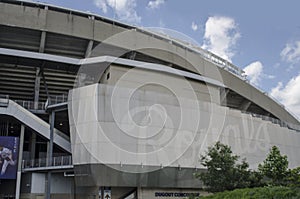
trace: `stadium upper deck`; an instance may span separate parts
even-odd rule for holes
[[[68,9],[46,4],[20,1],[9,1],[1,0],[0,27],[1,80],[1,94],[9,94],[11,99],[18,100],[45,102],[49,95],[55,96],[65,94],[72,88],[80,65],[68,62],[62,59],[50,60],[48,55],[56,55],[60,58],[68,58],[83,59],[91,56],[106,55],[141,61],[161,64],[218,80],[224,83],[226,87],[223,93],[226,102],[225,106],[236,109],[266,116],[293,124],[299,124],[298,120],[283,107],[261,91],[249,84],[241,69],[211,53],[181,41],[157,34],[144,29],[128,25],[93,14]],[[105,52],[101,51],[96,54],[93,50],[101,43],[114,35],[128,30],[133,31],[132,34],[136,40],[135,43],[141,46],[147,46],[148,49],[134,49],[133,45],[123,41],[107,44]],[[38,98],[35,92],[36,76],[40,76],[41,85]],[[215,76],[214,72],[216,65],[221,76]],[[35,53],[41,54],[44,58],[37,58]],[[24,57],[24,51],[30,54]],[[184,59],[189,60],[188,64]],[[152,49],[149,48],[150,42]],[[196,67],[191,65],[195,63]]]

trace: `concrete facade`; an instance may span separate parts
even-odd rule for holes
[[[128,75],[126,67],[122,70],[118,67],[112,66],[109,71],[110,77],[106,84],[96,84],[72,90],[69,96],[70,101],[69,110],[72,150],[74,165],[78,166],[82,165],[90,175],[86,180],[95,184],[109,186],[122,186],[122,184],[111,180],[111,176],[104,175],[109,173],[120,181],[120,172],[128,173],[128,179],[138,179],[132,183],[126,182],[132,186],[152,187],[156,184],[142,179],[151,179],[149,172],[165,172],[163,168],[170,168],[169,174],[171,180],[177,175],[176,171],[183,169],[189,172],[190,179],[182,184],[170,185],[169,181],[165,181],[165,186],[195,188],[199,186],[192,174],[202,167],[199,161],[199,156],[205,152],[209,146],[219,140],[232,147],[233,152],[248,160],[251,169],[255,169],[265,159],[270,147],[274,145],[279,146],[280,150],[289,157],[290,167],[297,167],[300,163],[297,155],[300,151],[300,134],[295,131],[244,113],[240,111],[221,106],[218,100],[220,97],[218,88],[208,88],[200,83],[193,86],[203,90],[188,90],[178,78],[160,74],[155,74],[158,79],[164,79],[168,82],[178,82],[175,95],[164,91],[162,86],[158,85],[143,87],[139,87],[140,83],[148,79],[146,76],[153,78],[152,72],[139,70],[134,72],[126,78],[118,74],[122,71]],[[132,116],[134,121],[127,117],[127,107],[150,107],[159,104],[164,107],[171,120],[161,125],[161,120],[154,115],[146,130],[134,126],[134,122],[141,123],[146,115],[142,114],[136,117]],[[103,166],[98,168],[96,164],[109,166],[119,172],[105,170]],[[165,179],[164,175],[157,174],[154,179],[159,182]],[[146,140],[134,138],[148,135]],[[121,83],[124,87],[117,87],[115,82]],[[81,181],[85,182],[84,177],[80,177]],[[181,178],[177,176],[177,180],[179,183]],[[139,173],[145,173],[143,178]],[[192,94],[196,92],[194,100]],[[197,93],[202,91],[202,96]],[[203,97],[205,92],[208,97]],[[88,168],[89,163],[93,166]],[[158,131],[158,134],[151,134]],[[179,115],[183,117],[175,117]]]
[[[204,170],[199,161],[199,156],[217,141],[230,145],[234,153],[246,158],[253,170],[264,160],[270,147],[274,145],[278,146],[283,154],[288,156],[291,169],[299,166],[300,134],[299,121],[281,105],[261,91],[248,83],[239,68],[211,53],[192,45],[140,28],[121,23],[92,14],[40,3],[0,0],[0,134],[7,136],[20,136],[19,125],[25,125],[25,143],[23,155],[24,162],[21,183],[21,198],[35,199],[46,198],[99,198],[99,188],[111,190],[111,198],[185,198],[191,193],[203,195],[208,194],[201,191],[202,183],[194,177],[194,173]],[[15,180],[3,180],[0,187],[0,198],[14,195]],[[56,157],[58,166],[49,159],[60,155],[66,159]],[[50,109],[48,105],[53,97],[57,100]],[[73,160],[71,164],[64,165],[64,160]],[[53,110],[56,115],[50,120]]]
[[[194,52],[192,52],[183,46],[177,46],[171,43],[140,31],[136,31],[137,27],[121,26],[117,23],[113,24],[108,19],[107,21],[95,20],[87,15],[84,17],[75,15],[71,12],[67,13],[62,13],[50,10],[44,8],[48,6],[42,6],[38,8],[0,3],[0,24],[1,24],[51,32],[78,37],[99,42],[104,42],[124,50],[124,52],[135,48],[137,52],[141,52],[147,55],[176,64],[205,76],[222,81],[228,87],[253,102],[259,104],[263,108],[275,115],[282,120],[287,120],[292,123],[299,124],[299,122],[278,104],[273,100],[252,86],[225,70],[219,70],[217,66],[202,58]]]

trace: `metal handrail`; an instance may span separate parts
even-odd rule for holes
[[[14,100],[15,102],[24,108],[30,110],[35,110],[33,109],[40,110],[45,110],[45,102],[38,102],[23,100]]]
[[[50,96],[46,102],[37,102],[25,100],[14,100],[15,102],[26,109],[31,110],[46,110],[46,107],[50,105],[57,104],[65,102],[69,101],[68,100],[68,95],[63,94],[63,95],[54,96]],[[2,99],[1,95],[0,94],[0,99]]]
[[[37,109],[35,109],[35,102],[31,101],[21,100],[14,100],[14,102],[15,102],[24,108],[30,111],[35,110],[41,110],[45,111],[46,109],[46,103],[44,102],[38,102],[37,105]],[[59,131],[56,131],[54,132],[63,138],[68,141],[70,141],[70,137],[65,134],[64,133]],[[59,96],[56,98],[56,96],[53,96],[53,99],[57,99],[65,100],[65,98],[60,98],[60,96]],[[57,101],[59,100],[55,100]]]
[[[0,98],[3,99],[9,99],[9,95],[0,94]]]
[[[51,96],[47,99],[46,106],[57,104],[67,102],[68,100],[68,95],[64,94],[56,96]]]
[[[73,165],[72,160],[72,156],[61,156],[57,157],[52,157],[50,161],[48,158],[44,158],[28,160],[23,160],[22,163],[22,169],[35,168],[50,167],[54,167],[69,166]]]
[[[134,28],[137,30],[141,32],[150,34],[158,37],[164,40],[172,42],[172,44],[179,45],[196,53],[203,57],[205,59],[228,71],[232,74],[236,76],[249,84],[274,101],[295,118],[300,122],[300,118],[286,107],[283,104],[263,90],[256,85],[252,83],[251,84],[247,78],[247,76],[243,70],[237,66],[213,53],[210,52],[190,42],[174,38],[167,35],[164,35],[158,32],[152,31],[148,29],[142,28]]]
[[[258,114],[245,111],[241,111],[242,113],[250,115],[253,117],[259,118],[263,120],[272,122],[273,124],[277,124],[281,126],[282,127],[288,128],[295,131],[300,132],[300,125],[294,124],[287,122],[271,117],[263,115]]]
[[[0,106],[1,106],[4,107],[2,106],[7,107],[9,103],[9,95],[0,95]]]
[[[141,32],[151,34],[156,36],[162,39],[163,40],[169,41],[176,45],[182,46],[187,49],[200,55],[205,59],[209,61],[214,63],[220,67],[230,72],[235,75],[244,80],[246,80],[246,76],[244,71],[240,68],[236,66],[228,61],[202,48],[190,42],[185,43],[183,40],[178,39],[164,35],[160,33],[152,31],[148,29],[137,27],[135,29]]]

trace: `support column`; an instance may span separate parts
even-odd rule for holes
[[[34,109],[37,110],[38,108],[39,99],[40,89],[41,72],[41,71],[39,67],[37,67],[36,70],[35,84],[34,99]]]
[[[50,114],[50,137],[47,152],[47,165],[50,166],[52,165],[53,149],[53,143],[54,131],[55,117],[55,113],[53,110]],[[51,197],[51,171],[48,171],[47,178],[47,186],[46,195],[46,199],[50,199]]]
[[[20,194],[21,180],[22,165],[22,161],[23,149],[24,139],[25,125],[23,124],[22,123],[21,128],[19,144],[19,149],[18,166],[17,176],[16,185],[16,189],[15,198],[18,199],[20,198]]]
[[[137,187],[136,194],[136,198],[139,199],[143,199],[142,194],[142,188],[141,187]]]
[[[40,44],[39,51],[40,53],[44,53],[45,45],[46,37],[46,33],[44,30],[41,34]]]
[[[228,94],[230,90],[228,89],[221,88],[220,95],[220,105],[226,105],[225,102],[226,104],[226,99]]]
[[[247,111],[251,104],[251,101],[248,101],[246,100],[241,104],[239,109],[243,111]]]
[[[134,51],[132,51],[129,56],[129,59],[134,60],[135,60],[136,54],[136,52]]]
[[[31,133],[30,148],[31,152],[30,153],[30,159],[35,159],[36,147],[36,133],[34,132]]]
[[[49,167],[52,163],[53,149],[53,143],[54,131],[55,117],[55,113],[53,110],[50,114],[50,135],[48,149],[47,153],[48,165]]]
[[[52,175],[51,171],[48,171],[47,176],[47,186],[46,195],[46,199],[51,199],[51,173]]]
[[[47,99],[50,100],[50,95],[48,89],[48,88],[45,77],[44,73],[44,69],[45,61],[41,67],[41,75],[43,80],[45,91],[46,91]]]
[[[88,58],[91,54],[94,42],[92,41],[94,40],[90,40],[88,44],[86,49],[85,58]]]

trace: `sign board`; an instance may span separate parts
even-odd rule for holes
[[[155,197],[164,198],[183,198],[198,197],[200,196],[200,193],[184,192],[155,192]]]
[[[17,137],[0,136],[0,179],[16,179],[17,168],[17,164],[19,147],[19,138]]]

